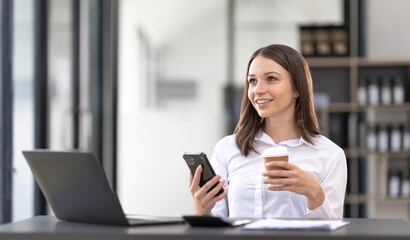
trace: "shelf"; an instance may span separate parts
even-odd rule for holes
[[[387,60],[383,59],[370,59],[355,57],[307,57],[306,59],[311,71],[315,94],[320,93],[324,95],[316,95],[315,107],[323,134],[340,146],[345,147],[344,152],[349,161],[349,172],[348,185],[353,194],[347,194],[345,198],[345,204],[353,204],[348,213],[349,216],[372,215],[378,215],[378,204],[403,205],[410,205],[410,197],[391,198],[385,193],[388,188],[390,169],[396,168],[405,171],[409,171],[410,157],[410,151],[391,152],[370,151],[364,148],[348,148],[348,146],[359,146],[349,144],[353,137],[356,144],[362,144],[367,140],[366,136],[369,126],[373,125],[377,128],[384,124],[389,128],[398,126],[402,127],[409,123],[410,115],[410,100],[408,96],[410,89],[410,59]],[[405,103],[398,105],[393,104],[376,106],[364,105],[359,105],[359,82],[361,85],[364,77],[366,86],[370,83],[371,78],[376,77],[379,85],[381,86],[385,76],[400,76],[403,81]],[[376,205],[364,213],[355,204],[368,204]],[[373,194],[358,194],[360,189],[365,189]],[[394,86],[392,77],[390,84]],[[370,90],[366,87],[366,91]]]
[[[345,204],[351,204],[372,203],[372,202],[377,203],[398,204],[410,204],[410,197],[405,197],[391,198],[387,196],[383,195],[371,194],[346,194],[345,199]]]
[[[360,106],[356,104],[352,103],[332,103],[328,105],[330,106],[317,108],[318,111],[335,112],[354,112],[375,111],[410,111],[410,103],[408,102],[405,103],[401,105],[391,105],[369,106]]]
[[[354,60],[352,58],[344,57],[330,57],[332,58],[326,57],[312,57],[310,58],[306,58],[306,60],[308,63],[309,67],[319,67],[323,68],[340,67],[350,67]]]
[[[357,65],[361,67],[368,67],[366,66],[373,67],[380,67],[399,66],[406,66],[410,65],[410,61],[408,60],[390,60],[376,59],[372,59],[358,58],[354,60],[357,61]]]
[[[335,67],[348,67],[352,66],[365,67],[372,67],[405,66],[410,66],[410,60],[390,60],[376,59],[372,59],[349,57],[308,57],[305,58],[308,63],[310,67],[330,68]]]
[[[410,158],[410,151],[400,152],[385,152],[369,151],[365,149],[344,149],[345,154],[347,158],[358,158],[370,156],[374,156],[388,158]]]

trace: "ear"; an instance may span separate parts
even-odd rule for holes
[[[299,93],[296,91],[293,92],[294,98],[298,98],[299,97]]]

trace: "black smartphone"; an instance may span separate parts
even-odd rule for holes
[[[205,183],[211,179],[216,175],[205,153],[201,152],[199,153],[184,153],[183,157],[193,175],[194,175],[197,168],[197,167],[201,165],[203,170],[201,176],[199,185],[202,187]],[[219,192],[214,196],[216,196],[220,195],[224,190],[222,187]],[[212,190],[219,183],[216,183],[208,192]]]

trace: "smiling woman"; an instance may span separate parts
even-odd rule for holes
[[[285,45],[271,45],[258,50],[252,55],[248,64],[247,79],[242,102],[241,115],[234,134],[221,139],[217,144],[211,161],[217,175],[201,187],[199,186],[200,168],[191,176],[190,187],[195,204],[195,214],[200,215],[211,215],[225,217],[266,218],[343,218],[343,206],[347,175],[346,160],[343,150],[331,141],[319,133],[318,124],[313,105],[312,81],[308,66],[303,57],[295,50]],[[273,161],[266,164],[269,168],[265,171],[261,153],[270,147],[286,147],[289,154],[289,161]],[[221,189],[224,182],[226,187],[221,195],[215,196],[213,192],[208,190],[220,180],[217,188]]]
[[[281,118],[293,118],[295,102],[298,94],[293,90],[290,75],[285,69],[275,62],[268,58],[262,56],[258,56],[253,61],[249,68],[248,81],[248,97],[255,109],[261,117],[275,116]]]
[[[295,50],[287,46],[281,45],[273,45],[257,50],[251,57],[248,64],[248,80],[246,82],[242,104],[241,116],[235,131],[237,133],[236,142],[241,149],[242,154],[247,155],[250,150],[253,150],[253,139],[263,125],[264,118],[273,114],[273,112],[269,112],[265,113],[267,109],[266,103],[262,105],[255,105],[256,101],[255,97],[260,98],[270,95],[276,103],[272,104],[271,111],[279,112],[288,110],[282,114],[276,114],[276,122],[279,121],[290,123],[295,122],[296,132],[311,144],[312,142],[311,138],[320,133],[316,116],[313,105],[313,85],[308,65],[302,56]],[[250,121],[252,124],[253,128],[248,128]],[[268,118],[267,121],[273,121],[275,118]],[[271,81],[273,76],[277,81]]]

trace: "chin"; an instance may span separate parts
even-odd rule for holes
[[[258,112],[258,115],[262,118],[266,118],[272,115],[273,114],[270,114],[266,112]]]

